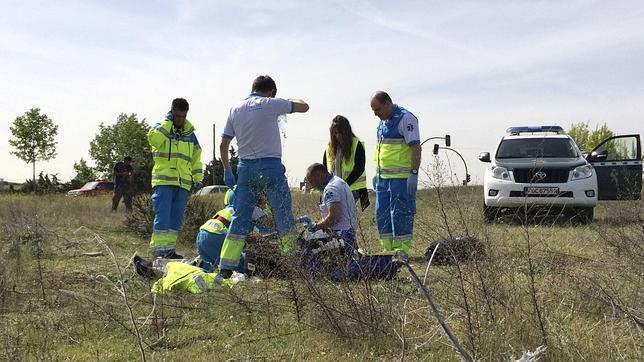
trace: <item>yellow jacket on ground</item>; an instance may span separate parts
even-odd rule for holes
[[[223,287],[231,288],[233,284],[229,279],[225,279],[216,273],[208,273],[196,266],[179,262],[169,262],[166,266],[166,272],[165,276],[154,283],[152,287],[152,292],[160,294],[166,294],[172,292],[183,290],[193,294],[198,294],[203,293],[209,290],[216,289]]]

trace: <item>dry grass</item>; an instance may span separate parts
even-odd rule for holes
[[[319,359],[338,360],[390,359],[458,360],[458,355],[447,340],[420,291],[404,271],[392,281],[333,283],[323,280],[312,280],[296,272],[291,279],[267,278],[258,283],[247,281],[228,291],[218,291],[202,296],[180,295],[153,298],[148,285],[126,268],[121,279],[108,255],[90,256],[84,254],[104,250],[90,236],[73,232],[82,225],[100,235],[113,251],[120,267],[126,267],[134,250],[146,251],[147,238],[126,230],[123,213],[109,213],[109,198],[69,198],[62,196],[0,196],[0,249],[0,359],[139,360],[140,354],[126,305],[113,286],[124,284],[148,359],[204,360],[209,359]],[[463,346],[476,360],[507,360],[545,344],[548,360],[639,360],[643,359],[644,277],[644,202],[604,203],[597,208],[596,223],[585,227],[560,220],[531,223],[483,225],[479,187],[440,187],[419,193],[412,264],[418,274],[424,274],[426,263],[423,256],[426,247],[434,240],[457,236],[474,236],[483,241],[486,251],[484,258],[455,266],[429,267],[426,284],[447,324]],[[360,215],[358,235],[360,247],[378,252],[372,208]],[[294,195],[294,214],[316,214],[318,200],[316,195]],[[210,205],[222,205],[217,197],[194,206],[206,213]],[[179,248],[185,255],[195,255],[193,243],[187,239]]]

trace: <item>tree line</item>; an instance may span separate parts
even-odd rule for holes
[[[83,157],[72,166],[76,174],[72,180],[66,183],[61,183],[56,174],[50,175],[40,173],[36,179],[36,162],[48,161],[56,157],[58,127],[55,122],[38,108],[32,108],[23,115],[16,117],[10,128],[12,136],[9,142],[13,149],[11,153],[32,166],[32,179],[26,181],[23,190],[31,192],[42,192],[63,191],[80,187],[87,182],[99,179],[111,179],[113,164],[127,156],[131,156],[134,169],[133,185],[135,192],[149,192],[151,187],[150,182],[153,163],[150,147],[147,141],[147,134],[150,128],[145,119],[139,120],[135,113],[128,114],[122,113],[118,115],[114,123],[101,122],[95,136],[89,144],[89,155],[93,165],[92,167]],[[592,129],[589,122],[572,123],[567,132],[575,141],[583,153],[588,153],[603,140],[616,135],[605,123]],[[204,175],[204,186],[223,184],[223,166],[217,158],[205,164]],[[235,173],[238,160],[234,148],[231,148],[231,164]]]
[[[126,156],[131,156],[134,170],[133,181],[134,192],[149,192],[151,188],[151,172],[153,164],[152,154],[147,139],[147,134],[150,128],[145,119],[139,120],[136,114],[119,114],[113,123],[101,122],[96,134],[89,144],[89,155],[92,165],[82,157],[73,166],[76,175],[67,183],[61,183],[56,174],[50,175],[41,173],[36,178],[36,163],[53,159],[56,155],[56,140],[58,125],[38,108],[32,108],[23,115],[16,117],[10,128],[12,136],[9,142],[13,149],[11,153],[32,166],[33,172],[32,179],[26,181],[22,191],[45,193],[79,188],[88,182],[100,179],[111,179],[114,164]],[[223,184],[223,167],[220,161],[217,159],[205,164],[204,186]],[[235,150],[231,148],[231,160],[235,172],[238,159]]]

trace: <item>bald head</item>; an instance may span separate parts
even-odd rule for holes
[[[386,120],[390,119],[393,114],[394,109],[394,105],[390,96],[386,92],[382,91],[378,91],[372,96],[370,104],[372,109],[374,113],[378,118],[382,120]]]
[[[320,190],[324,189],[327,180],[329,176],[329,174],[325,166],[319,163],[314,163],[307,168],[306,179],[308,183],[312,185],[316,189]]]

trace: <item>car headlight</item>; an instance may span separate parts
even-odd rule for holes
[[[593,167],[590,165],[583,165],[575,168],[572,173],[571,181],[588,178],[592,176],[593,174]]]
[[[498,179],[504,180],[508,180],[510,179],[508,170],[506,168],[497,166],[493,166],[491,172],[492,170],[492,177]]]

